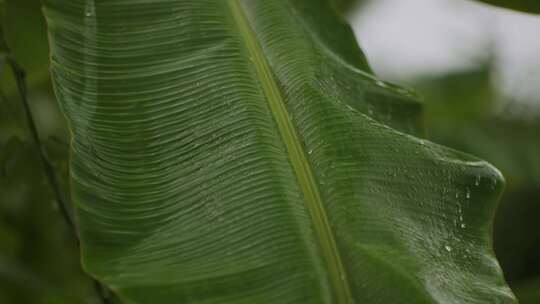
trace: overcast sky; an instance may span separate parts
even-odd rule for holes
[[[399,81],[417,76],[443,73],[452,70],[459,70],[481,62],[489,56],[489,45],[494,46],[498,72],[494,77],[500,81],[503,93],[519,99],[540,103],[540,17],[492,7],[465,0],[373,0],[349,17],[359,41],[375,71],[383,78],[393,81]]]

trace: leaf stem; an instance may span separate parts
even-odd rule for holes
[[[80,238],[77,227],[72,214],[70,211],[68,200],[64,198],[55,172],[50,162],[48,161],[46,151],[40,138],[37,129],[35,121],[32,114],[28,99],[26,80],[26,73],[18,64],[14,58],[10,54],[6,44],[4,42],[3,47],[6,51],[5,58],[11,69],[15,79],[28,125],[34,143],[38,149],[41,162],[43,166],[46,177],[55,197],[60,206],[60,212],[65,222],[73,233],[76,241],[77,247],[80,247]],[[90,277],[93,283],[99,298],[103,304],[113,304],[109,294],[108,289],[100,282],[94,278]]]
[[[44,172],[58,202],[60,206],[60,210],[63,217],[68,225],[74,232],[77,239],[79,239],[78,234],[72,214],[69,210],[69,206],[67,200],[65,200],[61,192],[56,175],[52,166],[47,158],[45,149],[39,137],[38,131],[32,115],[28,100],[26,84],[26,75],[24,71],[16,62],[12,57],[8,55],[7,60],[11,68],[14,75],[21,99],[27,123],[33,140],[39,152],[40,159],[44,168]]]

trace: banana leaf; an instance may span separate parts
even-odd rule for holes
[[[375,78],[349,27],[326,0],[252,0],[144,1],[44,0],[44,5],[51,45],[51,67],[55,91],[71,130],[71,185],[81,239],[83,269],[108,286],[123,303],[516,303],[505,282],[491,247],[492,218],[505,181],[499,172],[487,162],[424,140],[421,122],[422,106],[412,92]]]

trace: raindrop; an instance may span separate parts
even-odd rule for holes
[[[408,95],[409,92],[405,89],[403,88],[398,88],[395,90],[399,93],[403,94]]]
[[[468,200],[471,196],[471,194],[469,188],[467,188],[466,197]]]
[[[94,15],[95,11],[95,8],[91,6],[86,8],[84,13],[86,17],[90,17]]]
[[[448,250],[448,252],[452,251],[452,249],[449,245],[445,245],[444,247],[447,252]]]
[[[465,229],[466,228],[466,224],[465,223],[461,223],[460,227],[463,229]]]

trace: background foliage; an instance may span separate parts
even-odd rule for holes
[[[489,161],[504,173],[508,185],[496,220],[495,231],[495,249],[508,281],[522,303],[540,303],[540,222],[536,219],[540,213],[540,144],[540,114],[529,108],[510,108],[500,112],[495,101],[503,97],[491,80],[493,66],[491,61],[482,65],[441,76],[410,79],[409,86],[415,88],[426,102],[426,123],[432,140],[473,154]],[[92,283],[80,270],[76,242],[61,218],[53,196],[46,183],[41,165],[28,132],[13,78],[0,61],[1,83],[0,120],[0,300],[5,303],[97,303]],[[17,0],[5,2],[8,13],[2,20],[8,41],[15,56],[28,73],[29,95],[42,137],[47,143],[48,156],[61,173],[66,171],[66,145],[68,134],[52,94],[48,73],[47,36],[38,0]],[[350,8],[352,1],[338,0],[340,8]]]

